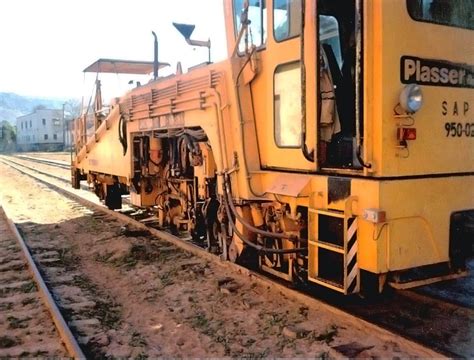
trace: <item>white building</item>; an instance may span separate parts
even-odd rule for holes
[[[66,130],[63,121],[63,114],[62,110],[50,109],[38,109],[31,114],[18,117],[16,121],[17,131],[17,150],[22,151],[48,151],[61,150],[64,146],[64,134]]]

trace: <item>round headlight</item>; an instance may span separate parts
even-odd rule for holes
[[[413,84],[408,84],[402,91],[400,95],[400,104],[403,109],[408,113],[414,113],[418,111],[421,107],[423,103],[423,97],[422,92],[420,86]]]

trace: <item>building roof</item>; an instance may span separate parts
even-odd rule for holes
[[[33,110],[33,112],[16,117],[17,120],[27,117],[32,117],[30,116],[35,115],[41,112],[47,112],[51,113],[56,112],[54,113],[60,114],[62,113],[62,109],[54,109],[40,108],[42,109],[37,109]]]

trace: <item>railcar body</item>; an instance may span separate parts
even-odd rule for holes
[[[129,191],[131,204],[153,210],[156,224],[204,247],[228,260],[241,262],[291,281],[315,283],[346,294],[356,293],[370,284],[381,290],[385,283],[404,288],[465,274],[465,260],[472,251],[474,207],[474,73],[473,0],[411,0],[403,1],[351,0],[274,0],[260,1],[224,0],[228,50],[228,59],[220,63],[208,64],[135,88],[111,104],[107,114],[96,105],[93,134],[87,137],[86,113],[75,122],[75,154],[72,166],[72,182],[75,187],[85,178],[110,208],[121,208],[121,194]]]

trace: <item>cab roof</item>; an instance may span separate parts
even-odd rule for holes
[[[153,72],[153,61],[135,61],[131,60],[109,59],[99,59],[93,63],[83,70],[83,72],[104,73],[110,73],[133,74],[149,74]],[[159,68],[163,68],[168,66],[171,64],[159,62]]]

